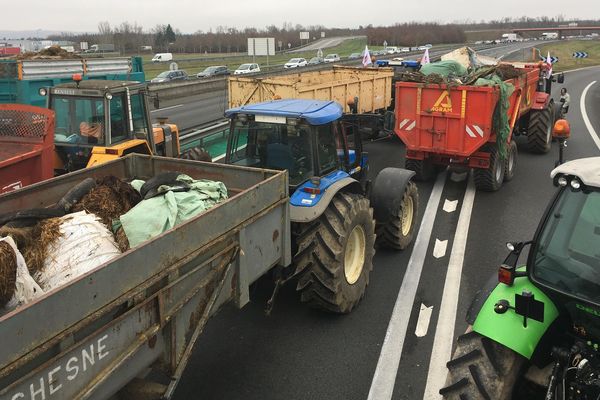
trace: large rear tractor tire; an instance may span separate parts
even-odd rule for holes
[[[528,148],[531,152],[541,154],[546,153],[551,149],[552,136],[552,132],[554,121],[554,103],[550,102],[546,108],[542,110],[531,110],[527,134]]]
[[[374,252],[375,232],[375,222],[373,218],[373,212],[368,199],[360,195],[341,192],[334,197],[328,207],[315,224],[301,232],[297,239],[298,252],[294,257],[294,263],[299,277],[297,287],[301,295],[301,301],[312,307],[335,313],[347,314],[357,306],[364,295],[368,284]]]
[[[405,168],[415,172],[414,180],[426,182],[432,180],[436,176],[437,172],[435,166],[428,160],[420,160],[405,158]]]
[[[471,331],[459,337],[456,350],[451,361],[446,364],[449,371],[445,386],[440,392],[444,399],[459,400],[465,399],[508,400],[512,398],[512,394],[525,361],[520,355],[500,344]]]
[[[478,168],[474,169],[474,182],[477,190],[490,192],[499,190],[504,180],[505,170],[505,164],[503,160],[501,160],[498,148],[495,143],[490,143],[483,147],[483,151],[490,153],[490,166],[486,169]]]
[[[413,182],[409,182],[406,186],[402,199],[398,207],[390,212],[389,220],[385,223],[378,223],[376,231],[378,245],[396,250],[403,250],[410,245],[413,239],[418,215],[419,203],[419,197],[417,187]]]
[[[505,160],[504,169],[505,170],[504,179],[505,182],[511,181],[514,177],[515,169],[517,165],[518,151],[516,141],[512,140],[509,145],[507,151],[507,155]]]

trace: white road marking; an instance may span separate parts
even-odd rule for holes
[[[392,396],[409,320],[431,236],[435,220],[446,178],[446,172],[438,176],[428,201],[414,246],[392,313],[368,396],[368,400],[390,400]]]
[[[438,259],[445,256],[447,248],[448,240],[444,240],[442,241],[436,238],[436,239],[433,252],[433,257]]]
[[[457,210],[458,200],[451,201],[447,199],[446,199],[444,203],[443,210],[448,213],[451,213]]]
[[[181,104],[177,105],[161,108],[149,111],[152,113],[155,112],[168,110],[180,107],[184,106],[182,105],[184,104]]]
[[[581,96],[580,101],[580,108],[583,119],[586,126],[590,135],[600,151],[600,138],[594,128],[588,117],[587,110],[586,112],[585,102],[586,96],[589,90],[597,81],[593,81],[585,88]]]
[[[458,183],[463,181],[467,178],[468,174],[468,172],[459,173],[455,172],[452,172],[450,178],[453,181]]]
[[[465,251],[475,195],[475,189],[472,177],[468,183],[461,210],[450,256],[439,314],[430,362],[426,386],[423,398],[429,400],[442,399],[438,392],[445,382],[447,373],[446,363],[451,357],[452,346],[454,341],[454,334],[462,270],[464,261]]]
[[[433,309],[433,306],[428,307],[421,303],[420,311],[416,327],[415,334],[418,337],[424,337],[427,333],[430,322]]]

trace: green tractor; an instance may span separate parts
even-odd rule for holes
[[[600,400],[600,157],[577,160],[565,163],[553,170],[551,175],[558,190],[548,207],[532,241],[521,243],[508,243],[509,254],[501,266],[498,273],[475,297],[467,314],[468,332],[459,337],[453,359],[447,363],[449,372],[445,387],[439,391],[445,399],[547,399]],[[527,245],[531,246],[526,266],[518,266],[518,260],[521,252]]]

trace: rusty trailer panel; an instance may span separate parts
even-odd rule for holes
[[[200,215],[127,252],[63,287],[50,292],[41,298],[0,318],[4,344],[0,349],[0,400],[41,398],[70,399],[108,399],[151,367],[171,378],[170,385],[164,387],[161,396],[168,398],[173,393],[193,348],[207,321],[224,303],[232,301],[239,307],[248,303],[248,286],[275,265],[287,266],[291,263],[287,181],[287,174],[283,172],[138,155],[130,156],[93,168],[60,177],[0,196],[0,213],[18,206],[24,208],[50,205],[57,201],[72,185],[90,176],[97,177],[113,174],[122,178],[147,178],[159,172],[177,170],[198,178],[219,179],[236,192],[229,199]]]
[[[342,105],[345,113],[349,113],[348,100],[358,96],[358,113],[370,113],[386,109],[392,104],[392,80],[395,72],[390,68],[364,68],[333,66],[332,69],[310,72],[303,72],[267,78],[256,78],[236,76],[230,77],[228,81],[229,95],[229,107],[232,108],[277,99],[302,99],[333,100]]]

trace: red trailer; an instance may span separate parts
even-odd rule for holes
[[[54,112],[48,109],[41,108],[28,105],[6,104],[0,104],[0,194],[8,191],[15,190],[27,185],[45,180],[53,177],[54,135]]]
[[[512,179],[516,162],[517,148],[513,136],[521,134],[526,135],[529,149],[534,152],[545,153],[550,149],[554,119],[554,106],[550,94],[550,80],[544,78],[548,67],[546,63],[514,65],[519,73],[518,77],[506,81],[514,85],[514,92],[509,96],[508,118],[510,129],[506,144],[506,158],[501,159],[493,124],[493,115],[500,97],[500,86],[459,86],[405,82],[397,82],[395,88],[395,132],[406,145],[406,168],[415,171],[418,179],[424,180],[433,176],[436,166],[461,165],[474,168],[475,184],[479,190],[494,191],[499,189],[503,181]]]

